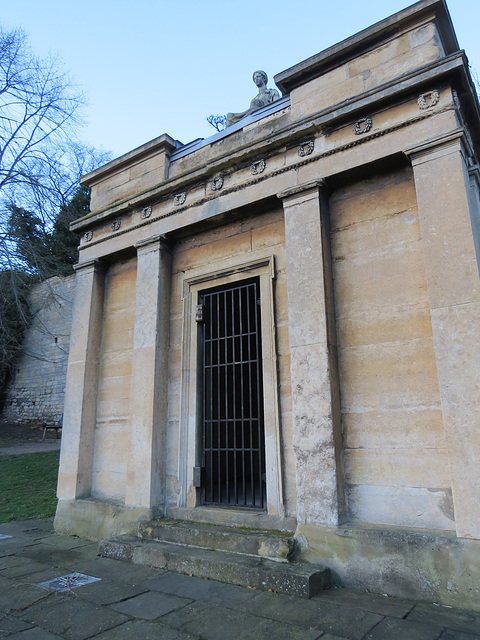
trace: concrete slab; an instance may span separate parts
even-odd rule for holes
[[[8,556],[21,551],[23,549],[35,547],[40,543],[35,540],[25,539],[16,537],[12,537],[2,540],[0,543],[0,557]]]
[[[322,635],[318,630],[307,630],[303,627],[299,627],[289,623],[280,623],[274,620],[264,618],[240,611],[231,609],[217,605],[196,602],[182,609],[169,614],[161,620],[164,624],[209,640],[223,640],[227,637],[235,637],[235,640],[251,640],[260,638],[264,640],[303,639],[315,640]]]
[[[438,640],[442,631],[442,627],[437,625],[429,625],[413,621],[388,618],[383,620],[366,636],[366,640],[403,640],[406,638],[415,638],[415,640]]]
[[[480,636],[480,614],[470,614],[466,612],[459,612],[449,608],[431,604],[417,604],[408,616],[406,620],[414,621],[430,625],[442,625],[451,629]]]
[[[329,603],[349,608],[357,608],[381,615],[400,618],[404,618],[412,610],[416,603],[409,600],[364,592],[349,589],[347,592],[343,589],[324,590],[313,599],[321,603]]]
[[[197,636],[182,633],[175,629],[166,626],[160,623],[154,623],[142,620],[130,621],[122,625],[95,637],[98,640],[157,640],[160,638],[163,640],[197,640]]]
[[[19,584],[7,590],[0,592],[0,612],[16,614],[30,607],[34,604],[46,598],[47,594],[45,590],[39,587],[25,584]]]
[[[37,544],[33,546],[27,547],[26,546],[23,552],[23,556],[41,563],[53,564],[53,565],[69,567],[72,566],[72,570],[76,569],[76,565],[84,559],[85,555],[81,553],[81,551],[74,549],[67,549],[57,548],[51,545]]]
[[[32,528],[27,522],[16,526],[19,540],[11,555],[0,558],[0,639],[19,640],[155,640],[213,640],[231,638],[242,640],[305,640],[405,640],[480,640],[479,616],[474,613],[346,589],[325,592],[309,600],[241,587],[99,557],[94,545],[78,546],[78,541],[49,533],[48,544],[35,545],[35,553],[42,553],[43,561],[31,557],[33,549],[21,543],[31,541]],[[39,575],[45,580],[75,571],[103,578],[100,582],[86,585],[66,594],[48,592],[30,583]],[[27,570],[40,567],[42,571],[28,575]],[[60,556],[62,564],[54,562]]]
[[[50,535],[53,531],[53,523],[51,518],[45,518],[43,519],[35,519],[24,521],[17,521],[0,524],[0,532],[12,535],[20,535],[23,537],[36,537],[45,534]]]
[[[24,631],[31,628],[32,624],[24,622],[10,615],[0,615],[0,638],[6,637],[17,632]]]
[[[84,573],[90,574],[93,573],[104,580],[109,580],[116,583],[130,585],[140,585],[147,581],[157,578],[165,572],[161,569],[148,567],[144,566],[127,564],[107,558],[96,557],[96,553],[94,557],[89,558],[83,558],[75,563],[75,568]]]
[[[14,634],[9,636],[10,640],[61,640],[61,636],[51,633],[38,627],[34,627],[26,631]]]
[[[130,617],[107,608],[98,607],[88,602],[79,599],[72,593],[62,594],[50,593],[46,599],[31,606],[16,610],[14,614],[22,620],[32,623],[45,630],[58,635],[69,640],[84,640],[101,632],[117,626],[127,621]]]
[[[0,570],[2,576],[9,577],[16,577],[29,576],[33,574],[37,573],[48,568],[49,565],[31,560],[25,560],[24,562],[13,566],[6,567]]]
[[[18,566],[22,566],[32,561],[12,554],[0,557],[0,576],[4,574],[4,570],[7,569]]]
[[[143,587],[129,583],[125,584],[112,583],[111,581],[106,582],[103,579],[101,582],[93,583],[80,587],[76,591],[76,596],[84,600],[97,604],[106,605],[120,602],[149,591]]]
[[[110,608],[134,617],[150,620],[156,619],[168,613],[177,609],[182,608],[192,602],[190,599],[157,592],[147,592],[119,603],[113,604]]]
[[[287,623],[296,624],[305,628],[314,628],[326,633],[347,637],[353,640],[360,640],[376,625],[382,620],[382,616],[358,609],[351,609],[328,603],[323,603],[318,600],[306,600],[278,594],[258,593],[256,597],[239,605],[239,609],[257,615]]]
[[[166,573],[144,584],[151,590],[152,590],[190,598],[194,600],[199,600],[216,604],[222,604],[226,606],[234,606],[251,598],[255,595],[256,591],[235,585],[226,584],[219,582],[186,575],[167,573]]]
[[[439,640],[480,640],[480,636],[475,634],[475,635],[470,634],[451,630],[447,630],[443,632]]]

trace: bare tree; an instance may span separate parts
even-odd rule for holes
[[[47,230],[52,227],[55,218],[61,208],[66,206],[78,189],[80,176],[108,160],[110,155],[90,148],[78,141],[78,134],[82,119],[80,114],[84,101],[83,94],[71,81],[56,57],[40,59],[32,52],[24,33],[19,30],[5,31],[0,28],[0,268],[18,267],[8,235],[8,222],[12,205],[33,213]]]
[[[19,30],[7,32],[0,29],[0,194],[3,199],[42,185],[52,161],[52,151],[65,145],[74,135],[80,122],[79,109],[83,103],[83,96],[72,83],[55,58],[40,59],[33,54],[23,33]]]
[[[0,394],[6,382],[12,362],[21,345],[22,336],[29,321],[28,292],[33,281],[51,274],[52,270],[43,269],[42,256],[48,254],[48,245],[37,251],[38,263],[34,269],[25,263],[14,239],[8,232],[13,209],[30,215],[38,248],[42,240],[55,231],[59,213],[65,218],[71,210],[70,203],[79,189],[79,176],[90,171],[109,159],[110,155],[88,147],[79,141],[78,136],[82,124],[81,109],[84,103],[83,94],[71,81],[56,57],[41,59],[32,52],[25,34],[19,30],[8,31],[0,29]]]
[[[206,119],[209,124],[215,129],[218,131],[223,131],[226,127],[226,116],[224,115],[218,115],[210,114]]]

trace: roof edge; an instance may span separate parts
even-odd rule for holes
[[[105,177],[109,174],[116,171],[126,165],[137,162],[148,156],[162,151],[169,154],[179,147],[181,143],[165,133],[150,141],[136,148],[81,177],[80,183],[89,187]]]
[[[285,95],[295,88],[358,55],[360,50],[364,50],[383,40],[406,26],[419,20],[428,15],[434,15],[446,56],[459,50],[459,45],[445,0],[420,0],[420,1],[380,21],[373,25],[278,74],[274,78],[275,83]]]

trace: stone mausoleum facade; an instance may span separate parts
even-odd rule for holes
[[[294,531],[304,560],[330,567],[344,584],[478,608],[480,600],[480,387],[479,174],[480,111],[464,52],[460,50],[444,0],[424,0],[275,76],[282,97],[248,114],[218,134],[184,145],[165,134],[87,175],[83,181],[92,189],[91,213],[72,225],[81,235],[66,391],[55,529],[96,539],[135,531],[139,522],[158,517]]]

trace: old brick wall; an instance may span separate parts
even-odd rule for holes
[[[70,336],[75,279],[73,274],[66,277],[54,277],[35,286],[31,294],[30,300],[33,313],[33,321],[25,336],[22,353],[15,366],[12,378],[7,389],[6,400],[0,419],[5,422],[27,424],[58,421],[63,412],[64,395]]]

